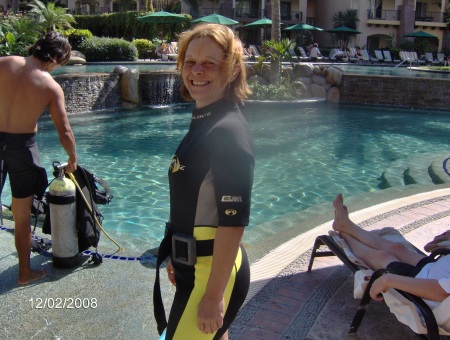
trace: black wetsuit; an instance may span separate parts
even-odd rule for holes
[[[173,232],[195,237],[196,241],[213,240],[218,226],[223,227],[245,226],[249,224],[250,205],[254,166],[254,149],[247,122],[236,104],[222,100],[201,109],[194,109],[189,131],[179,146],[174,157],[169,171],[170,193],[170,221]],[[225,293],[226,310],[223,327],[214,335],[201,333],[197,326],[197,307],[205,291],[212,264],[212,252],[203,257],[198,254],[195,266],[178,263],[172,258],[176,276],[176,291],[168,323],[166,339],[219,339],[230,325],[244,301],[249,288],[250,274],[248,260],[244,250],[241,245]]]
[[[34,133],[25,133],[17,134],[0,132],[0,195],[6,179],[6,174],[8,174],[11,188],[12,197],[17,198],[24,198],[35,195],[40,199],[44,195],[48,182],[47,175],[45,169],[39,166],[39,153]]]

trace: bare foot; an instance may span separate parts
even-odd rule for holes
[[[335,209],[335,218],[333,222],[332,227],[335,231],[339,231],[346,232],[348,228],[351,224],[351,222],[349,218],[348,211],[347,207],[343,204],[343,198],[342,194],[338,194],[333,202],[333,205]]]
[[[33,282],[41,279],[47,276],[47,272],[44,270],[31,270],[28,276],[24,278],[19,278],[17,282],[20,285],[26,285]]]

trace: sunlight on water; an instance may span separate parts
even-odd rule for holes
[[[250,231],[252,227],[319,204],[330,202],[339,191],[348,196],[378,191],[379,178],[392,162],[415,155],[432,152],[442,153],[447,151],[450,140],[450,113],[368,106],[337,106],[326,104],[314,104],[299,108],[275,106],[249,107],[246,112],[255,138],[256,163]],[[110,187],[114,198],[109,206],[99,206],[104,216],[104,225],[112,235],[126,235],[139,238],[161,239],[163,227],[168,217],[168,206],[169,198],[167,173],[170,162],[178,144],[189,128],[191,105],[179,105],[134,109],[97,112],[89,115],[69,116],[77,141],[79,163],[106,181]],[[67,161],[51,120],[43,118],[39,123],[38,143],[41,155],[41,164],[47,169],[50,179],[52,170],[51,165],[53,161]],[[2,194],[3,203],[10,204],[9,183]]]

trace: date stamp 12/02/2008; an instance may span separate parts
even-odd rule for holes
[[[30,303],[31,309],[94,309],[98,307],[98,303],[97,298],[65,298],[55,297],[57,298],[50,297],[44,298],[36,297],[32,297],[27,301]]]

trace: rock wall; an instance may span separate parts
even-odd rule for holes
[[[399,106],[422,108],[447,109],[450,107],[450,79],[420,78],[403,78],[388,76],[347,75],[342,73],[336,65],[315,65],[302,63],[283,71],[295,80],[294,86],[299,90],[299,99],[316,98],[325,98],[329,101],[351,103]],[[55,79],[61,86],[65,94],[67,113],[71,114],[123,107],[121,84],[121,76],[117,74],[86,74],[72,75],[55,75]],[[138,87],[142,105],[155,105],[177,103],[183,102],[179,92],[179,77],[173,72],[140,73]],[[268,75],[252,73],[249,68],[249,82],[255,76],[264,79]]]
[[[335,102],[339,102],[339,87],[342,76],[342,70],[333,65],[299,63],[291,67],[287,67],[283,68],[282,75],[287,76],[291,79],[295,88],[298,93],[298,99],[305,99],[316,98],[325,99]],[[247,74],[249,83],[256,82],[262,84],[268,84],[270,81],[270,65],[261,65],[253,64],[247,66]]]
[[[403,78],[388,76],[343,75],[340,90],[340,101],[347,103],[370,104],[423,108],[446,109],[450,108],[450,79],[422,78]]]

